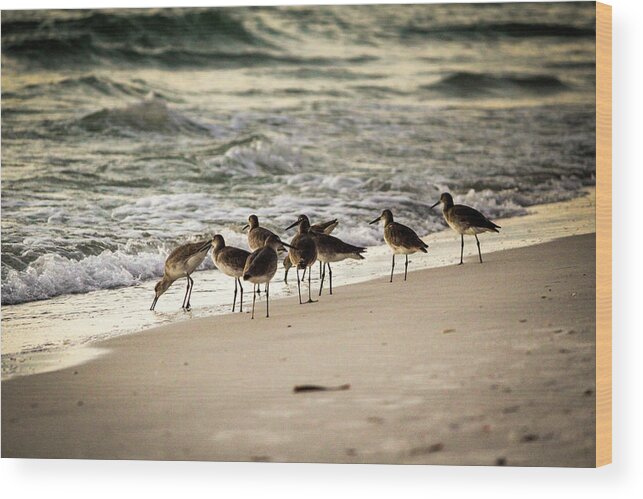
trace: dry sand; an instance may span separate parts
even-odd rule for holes
[[[271,319],[264,319],[264,300],[258,303],[258,318],[251,322],[249,315],[229,315],[197,319],[110,340],[97,346],[110,352],[85,364],[54,372],[16,378],[2,383],[2,457],[19,457],[376,463],[408,463],[552,466],[593,466],[595,439],[595,236],[591,234],[569,237],[540,245],[486,254],[485,265],[475,263],[410,272],[408,282],[383,279],[336,288],[333,297],[324,295],[318,303],[300,306],[293,297],[271,303]],[[350,385],[348,390],[305,393],[293,393],[295,384]]]

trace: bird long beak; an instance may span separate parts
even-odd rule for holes
[[[440,204],[440,201],[437,202],[433,205],[432,205],[430,209],[432,209],[436,207],[436,206]]]
[[[150,308],[150,309],[152,312],[155,308],[155,306],[158,300],[158,298],[156,295],[155,297]]]
[[[282,241],[281,242],[282,245],[288,247],[288,248],[299,249],[294,246],[292,246]]]
[[[378,222],[379,220],[380,222],[381,217],[381,216],[379,217],[374,220],[368,223],[370,224],[374,224]]]
[[[285,229],[285,231],[286,231],[298,225],[299,224],[299,220],[296,221]]]
[[[246,224],[242,229],[242,231],[247,229],[249,226],[249,224]]]

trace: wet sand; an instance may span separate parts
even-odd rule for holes
[[[588,234],[559,239],[544,244],[486,254],[483,266],[470,257],[465,265],[411,271],[405,284],[399,274],[391,285],[386,278],[335,288],[334,296],[323,295],[318,303],[300,306],[293,297],[271,302],[271,319],[264,319],[265,301],[258,302],[257,317],[253,322],[248,315],[227,315],[195,319],[95,344],[109,352],[87,363],[54,372],[14,378],[2,383],[2,457],[20,457],[370,463],[387,463],[552,466],[593,466],[595,438],[595,236]],[[293,392],[295,385],[351,386],[345,390]]]

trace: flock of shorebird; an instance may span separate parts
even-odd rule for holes
[[[260,225],[257,215],[251,215],[244,229],[249,229],[247,235],[250,251],[226,245],[223,236],[218,234],[211,240],[185,244],[174,249],[166,260],[162,279],[155,285],[155,295],[150,311],[154,309],[159,298],[177,279],[185,277],[188,281],[182,308],[190,311],[190,299],[193,286],[191,275],[199,266],[210,251],[213,262],[220,271],[235,280],[235,284],[232,311],[235,311],[237,295],[240,289],[240,313],[243,306],[243,292],[242,279],[253,284],[253,302],[251,318],[254,318],[256,296],[260,293],[260,285],[265,284],[266,304],[266,317],[269,317],[269,295],[270,283],[278,269],[278,251],[289,249],[283,261],[285,269],[284,281],[287,282],[288,271],[292,266],[296,267],[299,301],[302,305],[301,282],[308,271],[308,304],[313,302],[311,291],[311,269],[317,260],[320,264],[320,297],[322,293],[327,267],[329,275],[329,291],[332,296],[332,273],[331,264],[348,259],[362,260],[366,248],[349,244],[330,234],[338,224],[337,220],[311,225],[307,215],[302,215],[285,230],[298,226],[297,233],[288,245],[271,231]],[[446,223],[461,236],[461,252],[459,265],[463,264],[464,235],[475,235],[480,263],[483,263],[478,234],[489,231],[497,232],[500,227],[489,220],[482,213],[468,206],[454,204],[452,196],[448,193],[442,193],[439,201],[430,208],[441,204]],[[392,212],[386,208],[371,224],[381,222],[384,228],[384,240],[392,251],[390,283],[393,279],[396,254],[405,255],[404,279],[406,282],[408,269],[408,255],[418,252],[427,253],[428,246],[411,228],[394,221]]]

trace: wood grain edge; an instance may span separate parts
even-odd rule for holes
[[[612,463],[612,211],[611,207],[612,199],[612,6],[596,2],[596,467]]]

